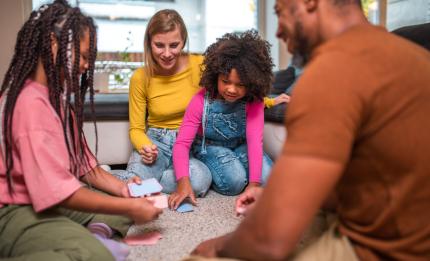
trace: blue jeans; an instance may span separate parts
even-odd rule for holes
[[[163,193],[171,193],[176,191],[176,177],[174,173],[172,162],[172,150],[177,134],[177,130],[162,129],[156,128],[149,128],[146,134],[158,148],[158,155],[156,161],[152,164],[148,165],[143,162],[139,153],[135,150],[133,151],[128,163],[127,169],[121,172],[112,174],[123,180],[126,180],[134,176],[138,176],[143,179],[155,178],[159,181],[163,188]],[[190,155],[189,169],[189,173],[192,187],[196,196],[203,197],[207,192],[212,181],[212,177],[210,171],[205,164]]]
[[[206,153],[201,153],[201,145],[194,146],[195,157],[200,160],[208,166],[212,174],[212,188],[220,194],[232,196],[240,194],[248,184],[249,176],[248,153],[246,144],[243,144],[233,149],[232,149],[221,146],[207,145],[206,148]],[[265,185],[271,171],[272,161],[267,154],[263,153],[262,172],[261,181],[262,185]]]

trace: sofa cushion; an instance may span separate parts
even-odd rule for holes
[[[111,94],[95,94],[94,98],[95,116],[96,120],[102,120],[106,121],[117,120],[124,120],[128,121],[129,117],[128,116],[128,93],[123,93],[117,94],[113,93]],[[86,99],[84,107],[84,119],[87,121],[91,121],[91,110],[88,99]]]
[[[276,72],[274,76],[274,82],[270,91],[269,97],[275,97],[283,93],[290,95],[293,85],[296,79],[295,68],[290,65],[287,69]],[[284,103],[270,108],[266,108],[264,113],[265,121],[283,123],[288,105],[287,103]]]
[[[391,32],[409,40],[414,42],[430,51],[430,23],[426,23],[424,24],[414,25],[402,27]]]

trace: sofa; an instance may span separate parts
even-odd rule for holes
[[[98,148],[97,155],[100,164],[105,165],[121,165],[127,163],[132,150],[132,146],[129,140],[128,129],[129,125],[128,120],[128,94],[96,94],[94,98],[95,102],[94,110],[97,123]],[[264,151],[274,160],[280,152],[286,137],[286,131],[284,127],[284,118],[288,105],[286,104],[281,104],[265,110],[264,141]],[[295,80],[294,69],[290,67],[284,70],[275,73],[274,82],[270,92],[274,96],[278,95],[284,92],[289,93],[289,88]],[[86,120],[83,127],[90,149],[95,153],[95,147],[96,135],[93,123],[91,117],[91,109],[87,101],[84,110],[84,116]]]

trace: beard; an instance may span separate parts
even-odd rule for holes
[[[292,58],[291,63],[292,65],[299,68],[303,68],[304,66],[305,61],[305,57],[297,52],[296,52],[292,54]]]
[[[303,67],[309,62],[311,50],[310,52],[310,46],[309,41],[305,35],[304,32],[302,23],[300,21],[296,21],[294,27],[296,34],[296,38],[295,36],[294,43],[295,49],[293,53],[293,64],[299,67]]]

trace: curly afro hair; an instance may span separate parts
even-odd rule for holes
[[[273,76],[272,71],[273,63],[270,54],[270,44],[261,38],[255,30],[249,30],[239,34],[228,33],[217,39],[216,42],[208,47],[204,54],[204,60],[202,66],[203,70],[202,77],[200,81],[200,86],[203,86],[208,91],[211,98],[216,98],[218,95],[218,78],[219,74],[227,76],[233,68],[236,70],[242,83],[244,84],[247,91],[244,100],[250,102],[257,100],[262,101],[268,92],[271,85]]]

